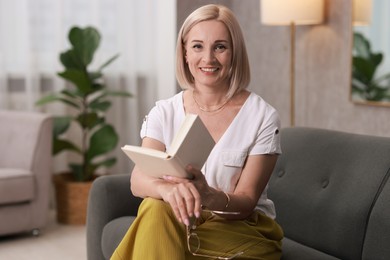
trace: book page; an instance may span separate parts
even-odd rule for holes
[[[201,120],[197,115],[190,115],[190,120],[188,121],[188,125],[184,125],[184,132],[185,134],[181,141],[181,143],[176,152],[171,156],[178,157],[180,161],[185,168],[189,164],[196,168],[200,170],[204,164],[208,157],[215,144],[215,142],[205,126]]]
[[[200,120],[197,115],[191,114],[187,114],[177,133],[175,135],[170,146],[169,151],[166,152],[170,155],[174,156],[180,147],[187,134],[197,119]]]

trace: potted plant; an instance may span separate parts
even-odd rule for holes
[[[355,32],[354,34],[354,38],[352,70],[352,93],[354,94],[364,101],[386,101],[390,100],[390,95],[389,91],[390,87],[389,81],[390,77],[390,73],[388,73],[379,77],[376,77],[376,72],[383,59],[383,54],[379,52],[375,53],[371,50],[370,42],[361,33]]]
[[[96,174],[96,170],[102,167],[108,168],[116,164],[116,158],[106,155],[116,147],[119,139],[114,127],[106,121],[106,113],[111,106],[110,97],[131,97],[130,93],[123,91],[112,91],[103,83],[103,69],[116,59],[118,55],[114,56],[104,63],[96,70],[91,70],[90,65],[101,41],[101,36],[97,29],[90,27],[82,28],[74,27],[69,30],[68,36],[71,48],[61,53],[59,57],[65,70],[57,74],[69,83],[66,88],[59,92],[50,94],[37,101],[36,105],[42,105],[54,102],[60,102],[70,107],[69,115],[61,116],[53,116],[53,156],[65,151],[70,151],[79,155],[81,161],[69,163],[69,173],[54,175],[57,203],[57,218],[60,223],[81,224],[85,223],[87,199],[90,186]],[[71,140],[65,135],[72,123],[78,126],[80,143]],[[84,193],[85,198],[81,198]]]

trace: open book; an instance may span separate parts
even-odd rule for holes
[[[190,164],[194,167],[200,170],[203,166],[215,144],[214,140],[201,120],[197,115],[191,114],[187,114],[180,128],[176,134],[168,151],[164,152],[144,147],[127,145],[121,148],[143,173],[156,177],[161,177],[165,175],[169,175],[187,178],[191,178],[185,170],[185,167]]]

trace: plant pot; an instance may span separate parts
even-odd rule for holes
[[[85,182],[77,182],[73,180],[73,176],[69,173],[62,173],[60,174],[55,174],[53,180],[54,180],[55,192],[57,211],[57,221],[64,224],[85,225],[86,223],[87,208],[89,192],[93,181]]]

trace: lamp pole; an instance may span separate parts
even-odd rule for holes
[[[290,124],[292,127],[295,126],[295,23],[293,20],[290,24]]]
[[[324,18],[324,0],[260,0],[261,20],[263,24],[283,26],[290,26],[290,100],[290,125],[295,127],[295,105],[296,101],[295,84],[295,37],[296,39],[295,30],[297,25],[313,25],[322,23]],[[362,1],[371,1],[369,0],[359,0]]]

